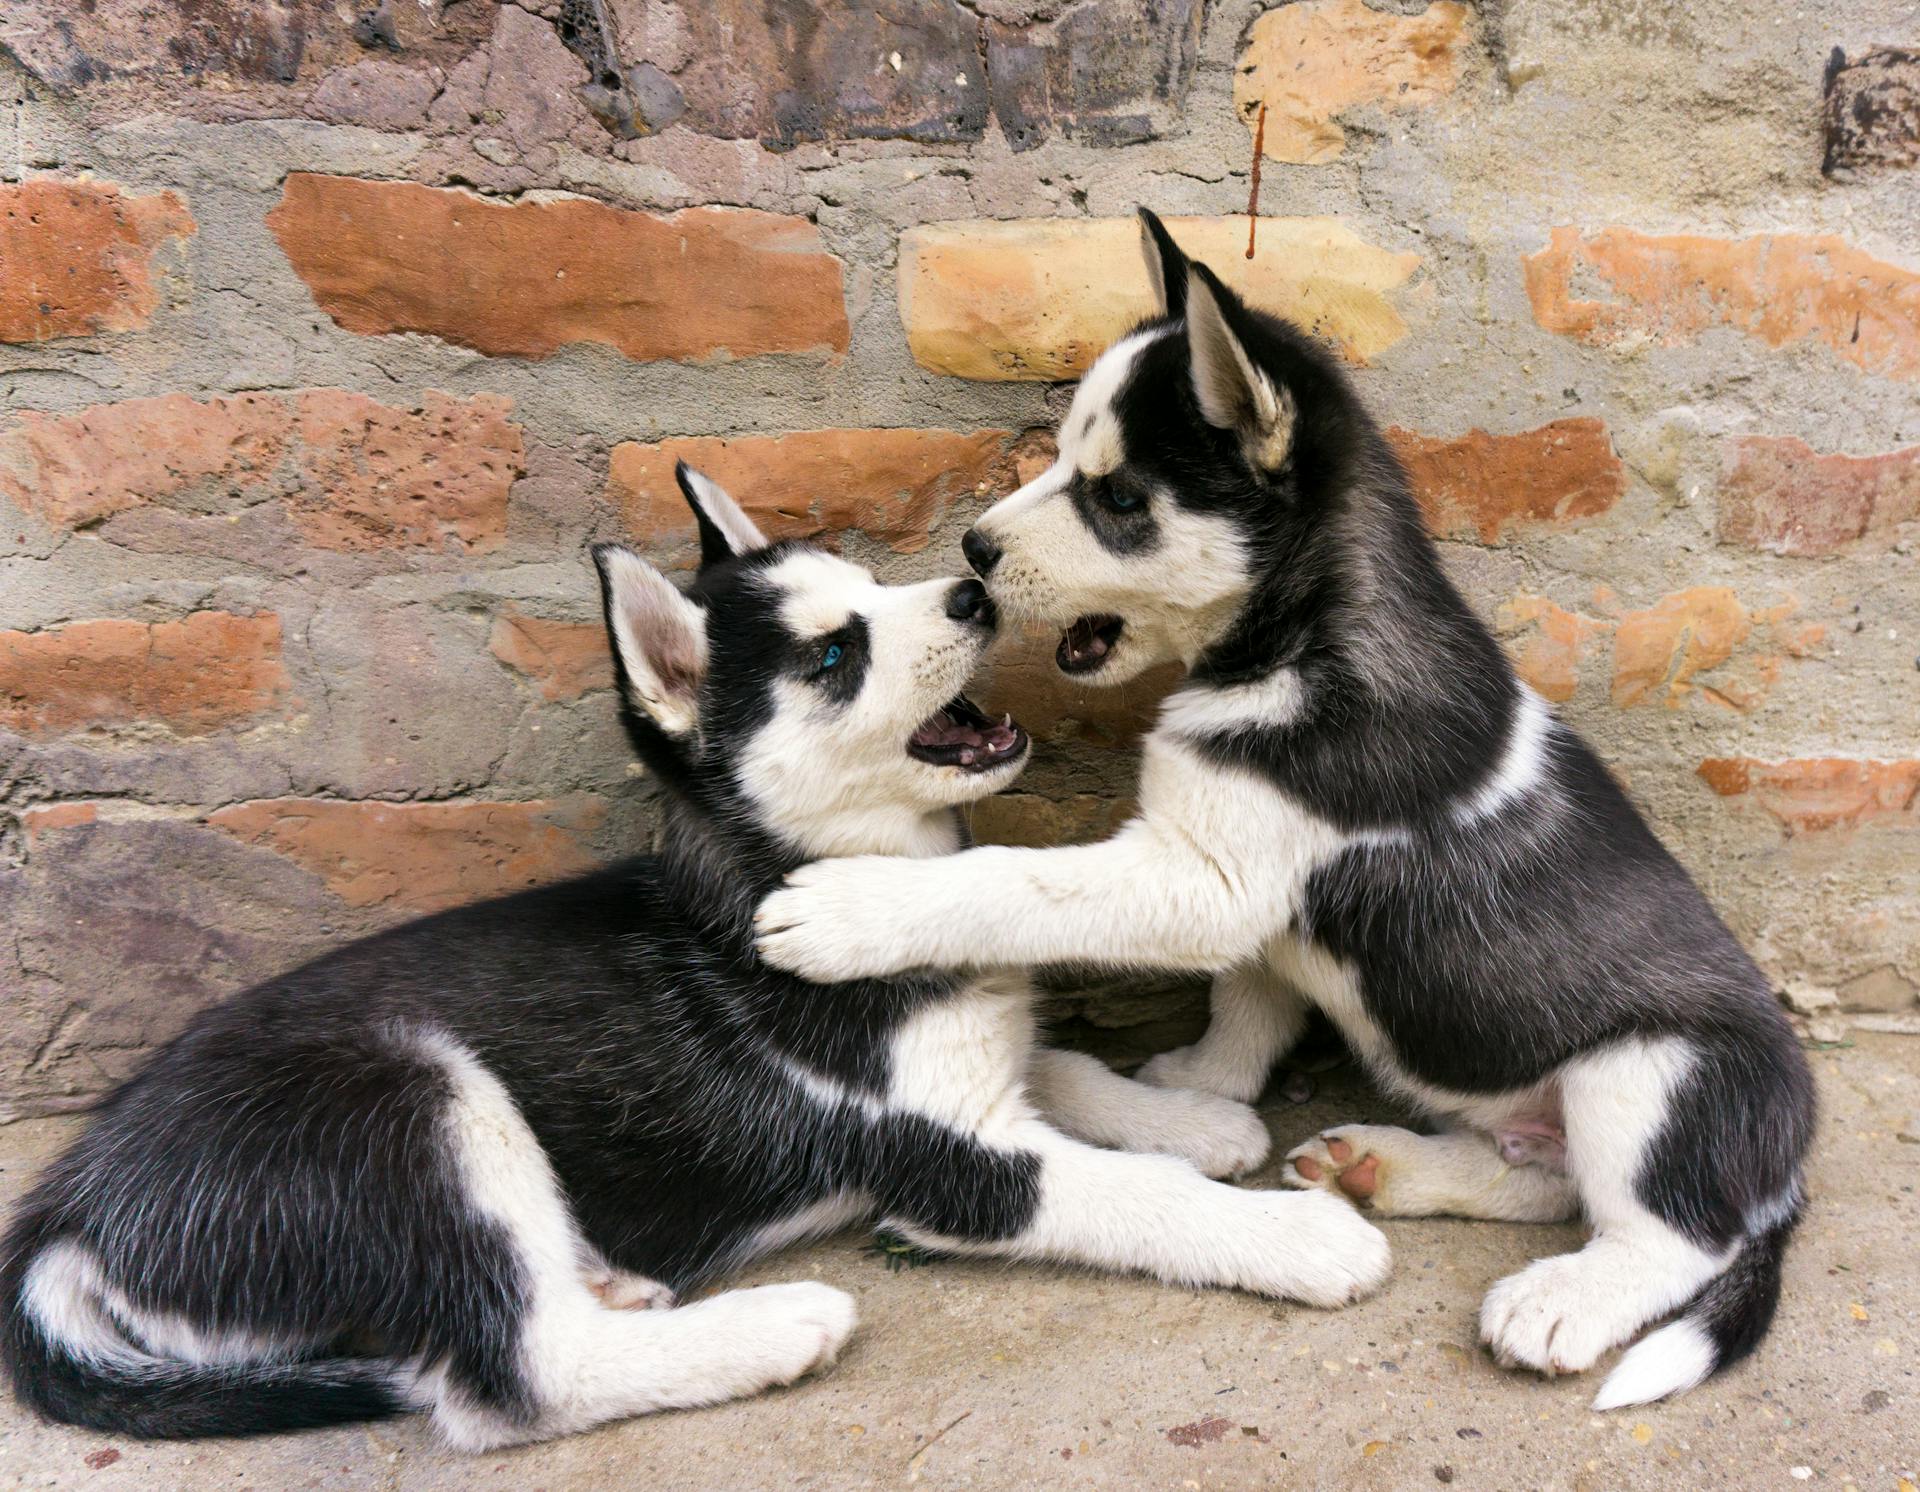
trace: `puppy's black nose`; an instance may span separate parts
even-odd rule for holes
[[[966,580],[955,585],[948,595],[945,608],[947,616],[955,621],[993,627],[997,618],[996,607],[979,581]]]
[[[1002,557],[1002,549],[976,527],[969,529],[963,538],[961,545],[964,557],[973,570],[982,578],[988,577]]]

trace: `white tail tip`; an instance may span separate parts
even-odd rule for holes
[[[1599,1412],[1658,1400],[1694,1387],[1713,1371],[1718,1357],[1713,1342],[1698,1324],[1684,1319],[1658,1330],[1630,1349],[1606,1379],[1591,1406]]]

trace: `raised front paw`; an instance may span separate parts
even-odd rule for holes
[[[756,945],[761,957],[770,965],[822,984],[892,974],[918,963],[909,941],[914,929],[903,914],[916,910],[902,905],[899,879],[903,862],[875,856],[811,863],[790,873],[783,888],[764,898],[755,914]]]

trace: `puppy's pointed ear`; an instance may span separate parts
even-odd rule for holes
[[[675,478],[694,513],[700,536],[702,567],[766,547],[769,542],[736,501],[713,480],[681,461],[675,465]]]
[[[632,705],[670,735],[685,735],[697,724],[699,688],[707,667],[705,611],[678,591],[659,571],[623,544],[597,544],[591,551],[601,579],[606,622],[626,697]]]
[[[1246,325],[1247,313],[1237,298],[1205,264],[1193,264],[1187,281],[1186,322],[1193,390],[1203,418],[1212,426],[1238,434],[1249,461],[1261,471],[1272,472],[1285,464],[1292,442],[1297,408],[1289,391],[1256,365],[1247,350],[1239,327]]]
[[[1153,292],[1164,314],[1177,319],[1184,314],[1190,262],[1173,240],[1161,220],[1150,210],[1143,206],[1137,209],[1141,234],[1142,250]]]

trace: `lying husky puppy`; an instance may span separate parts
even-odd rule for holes
[[[1814,1111],[1808,1067],[1764,979],[1586,746],[1515,678],[1501,651],[1444,576],[1400,467],[1332,360],[1297,330],[1249,309],[1142,213],[1148,261],[1166,311],[1107,351],[1078,386],[1051,469],[987,512],[963,547],[1004,608],[1064,627],[1057,666],[1079,680],[1114,685],[1170,658],[1190,669],[1145,746],[1138,817],[1104,845],[1047,850],[985,848],[921,866],[868,858],[803,868],[762,907],[760,948],[772,964],[820,978],[875,976],[908,968],[1083,961],[1219,970],[1211,1029],[1197,1046],[1155,1059],[1148,1080],[1250,1099],[1317,1004],[1386,1086],[1454,1127],[1437,1137],[1376,1126],[1336,1131],[1293,1152],[1288,1183],[1341,1189],[1384,1213],[1559,1221],[1584,1210],[1595,1236],[1579,1253],[1540,1261],[1492,1288],[1480,1329],[1502,1363],[1573,1373],[1676,1307],[1680,1318],[1629,1353],[1598,1393],[1599,1408],[1649,1400],[1684,1389],[1753,1349],[1773,1316]]]
[[[1067,1260],[1336,1305],[1385,1275],[1385,1241],[1341,1199],[1240,1191],[1202,1177],[1257,1165],[1268,1149],[1265,1128],[1244,1104],[1134,1084],[1087,1057],[1034,1049],[1031,989],[1021,977],[883,979],[823,989],[758,966],[749,939],[753,903],[804,859],[839,853],[947,854],[961,843],[953,809],[1014,779],[1029,744],[1017,725],[990,723],[957,696],[994,633],[995,609],[977,580],[886,587],[828,553],[765,540],[724,492],[683,470],[699,518],[704,563],[688,597],[624,547],[597,548],[606,615],[636,743],[663,786],[671,818],[661,852],[572,882],[421,920],[333,953],[208,1011],[113,1097],[24,1202],[0,1254],[4,1354],[18,1396],[51,1418],[139,1436],[235,1435],[428,1409],[449,1442],[470,1449],[541,1438],[652,1410],[714,1402],[789,1381],[831,1360],[855,1324],[852,1300],[818,1283],[763,1287],[650,1311],[757,1254],[876,1213],[909,1238],[951,1251]],[[1081,1140],[1169,1152],[1151,1156],[1096,1149]]]

